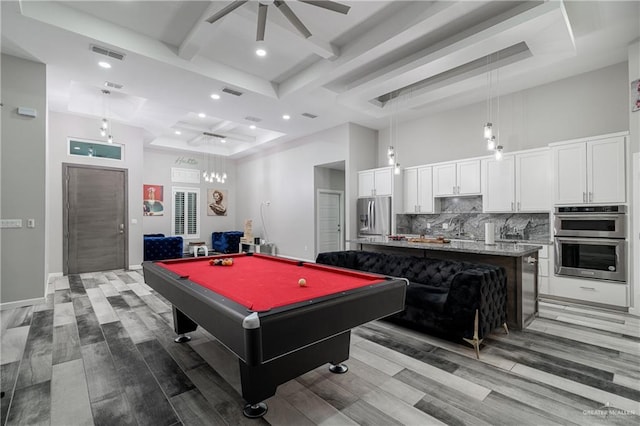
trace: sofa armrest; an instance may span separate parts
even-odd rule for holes
[[[506,272],[502,267],[487,266],[461,271],[453,278],[445,306],[445,310],[451,317],[453,321],[460,330],[464,330],[464,337],[469,338],[473,336],[474,321],[476,309],[479,313],[479,320],[478,335],[481,340],[493,330],[506,322]]]

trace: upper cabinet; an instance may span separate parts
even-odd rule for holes
[[[432,182],[432,167],[428,166],[406,168],[404,171],[403,212],[408,214],[413,213],[434,213],[434,206]]]
[[[550,192],[551,188],[550,167],[550,158],[548,149],[521,152],[504,156],[502,160],[497,160],[493,158],[487,158],[482,161],[483,212],[534,212],[549,211],[551,207]]]
[[[384,167],[382,168],[366,170],[358,172],[358,197],[379,196],[391,196],[393,191],[393,167]]]
[[[552,144],[553,170],[555,175],[554,188],[554,200],[556,204],[622,203],[626,201],[625,167],[625,136],[614,136],[605,138],[566,143]]]
[[[480,160],[470,160],[458,162],[433,165],[433,197],[439,197],[461,195],[476,195],[481,193],[480,176]]]

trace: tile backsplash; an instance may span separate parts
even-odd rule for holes
[[[434,214],[396,214],[396,233],[431,236],[443,236],[447,238],[478,239],[485,239],[484,223],[491,222],[495,223],[496,240],[529,240],[537,242],[550,242],[549,213],[482,213],[482,196],[476,197],[462,197],[440,198],[440,213]]]

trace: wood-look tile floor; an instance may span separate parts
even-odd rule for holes
[[[5,395],[1,401],[2,424],[99,425],[236,425],[240,424],[315,425],[459,425],[640,424],[640,318],[591,308],[542,302],[539,316],[527,330],[505,334],[499,330],[486,340],[478,361],[471,348],[381,321],[370,323],[353,330],[348,374],[334,375],[323,366],[279,387],[276,395],[268,400],[269,410],[264,419],[250,420],[243,417],[237,359],[209,334],[198,328],[189,344],[174,344],[170,304],[145,284],[140,271],[111,271],[55,278],[50,284],[46,304],[1,311],[1,388]]]

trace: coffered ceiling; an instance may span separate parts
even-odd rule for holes
[[[47,64],[47,86],[50,109],[125,123],[145,129],[145,144],[156,148],[220,154],[236,158],[349,121],[376,129],[387,127],[391,118],[402,120],[485,100],[489,70],[496,74],[501,94],[513,92],[627,60],[627,45],[640,36],[639,1],[510,2],[506,1],[343,1],[350,9],[346,15],[302,1],[289,0],[285,2],[312,35],[305,39],[279,9],[283,2],[261,1],[268,5],[263,46],[269,53],[264,57],[255,56],[259,2],[247,1],[212,24],[206,20],[230,5],[231,1],[2,1],[2,52]],[[98,68],[98,61],[110,61],[111,69]],[[102,94],[106,82],[113,83],[109,95]],[[121,60],[102,54],[108,52],[123,55]]]

